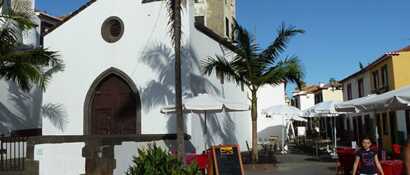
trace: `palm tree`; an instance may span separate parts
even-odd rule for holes
[[[291,26],[287,27],[284,23],[278,30],[276,39],[265,49],[261,51],[253,36],[244,28],[235,21],[235,25],[234,32],[236,48],[234,51],[237,54],[231,59],[220,56],[210,57],[203,61],[203,73],[209,76],[215,71],[217,77],[221,79],[225,78],[228,80],[234,81],[239,85],[246,85],[251,93],[251,97],[248,97],[251,103],[252,135],[252,161],[257,162],[257,93],[259,88],[264,85],[276,85],[285,82],[291,82],[299,84],[303,76],[303,72],[299,61],[297,57],[286,57],[281,59],[280,56],[285,50],[290,39],[294,36],[298,34],[304,33],[304,31]]]
[[[19,40],[19,36],[23,30],[30,29],[36,25],[31,20],[32,14],[25,8],[20,6],[16,6],[11,9],[4,10],[2,14],[0,14],[0,22],[1,26],[0,31],[0,79],[3,79],[16,82],[23,90],[28,91],[35,85],[44,90],[51,77],[55,72],[62,71],[64,67],[56,52],[41,48],[33,48],[22,44]],[[3,6],[3,1],[0,0],[0,6]]]
[[[179,160],[183,160],[185,151],[184,138],[184,120],[182,110],[182,103],[181,66],[181,36],[182,32],[181,25],[181,20],[182,0],[167,0],[167,4],[169,16],[170,34],[174,46],[175,58],[175,83],[176,119],[177,147],[177,156]]]

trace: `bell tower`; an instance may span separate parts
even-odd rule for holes
[[[233,22],[236,18],[236,0],[194,0],[195,12],[195,22],[203,25],[209,28],[222,37],[229,39],[233,38],[232,37],[232,29],[234,22]]]

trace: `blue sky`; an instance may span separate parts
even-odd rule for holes
[[[257,40],[263,48],[273,40],[277,28],[283,22],[306,30],[305,34],[295,38],[290,42],[288,52],[283,55],[296,55],[301,59],[306,73],[305,82],[310,83],[328,82],[330,78],[341,79],[359,69],[359,62],[365,64],[369,63],[386,52],[410,45],[410,0],[404,0],[284,0],[280,1],[274,0],[237,0],[237,15],[238,21],[252,32],[256,34]],[[64,15],[76,9],[88,0],[37,0],[37,8],[48,12],[54,15]]]

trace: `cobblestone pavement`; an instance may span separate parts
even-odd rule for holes
[[[266,168],[261,167],[251,168],[246,168],[246,175],[273,175],[271,174],[278,175],[335,175],[335,167],[336,163],[331,161],[319,161],[313,160],[311,156],[300,154],[289,154],[287,155],[278,155],[278,159],[279,163],[274,167]]]

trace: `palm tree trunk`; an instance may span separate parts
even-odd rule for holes
[[[252,96],[251,103],[252,107],[251,108],[252,126],[252,162],[255,163],[257,162],[258,158],[257,141],[258,137],[257,139],[257,92],[256,90],[252,90]]]
[[[175,0],[175,3],[178,4],[178,5],[174,6],[175,13],[174,34],[174,41],[175,63],[175,84],[176,106],[176,122],[177,144],[177,155],[178,159],[182,161],[184,157],[185,150],[184,137],[184,129],[185,131],[184,120],[182,110],[182,104],[181,71],[181,16],[180,7],[178,6],[181,4],[180,0]]]

